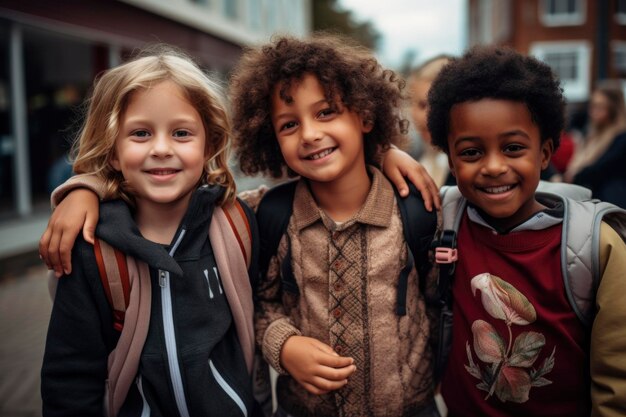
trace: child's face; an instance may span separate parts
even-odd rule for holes
[[[504,228],[509,228],[521,223],[542,208],[535,198],[535,193],[540,177],[540,171],[547,167],[552,153],[552,140],[541,143],[539,127],[533,122],[530,112],[524,103],[505,100],[483,99],[478,101],[460,103],[452,107],[450,114],[450,130],[448,138],[450,168],[456,179],[461,193],[474,205],[480,208],[492,225]]]
[[[365,162],[363,142],[363,134],[371,130],[371,126],[364,123],[358,114],[345,108],[333,110],[324,97],[324,90],[314,75],[306,75],[298,83],[293,83],[288,94],[294,100],[288,104],[279,97],[279,85],[273,93],[271,114],[273,127],[283,156],[288,166],[297,173],[313,182],[328,182],[354,179],[353,175],[365,173]]]
[[[414,79],[411,83],[411,112],[414,123],[417,130],[420,134],[420,136],[425,143],[431,144],[431,137],[427,126],[428,96],[428,92],[432,83],[429,81],[422,79]]]
[[[147,89],[134,92],[130,98],[126,110],[121,117],[119,133],[115,145],[115,154],[111,162],[113,167],[121,172],[131,187],[136,198],[138,209],[143,204],[186,204],[201,177],[205,160],[205,130],[201,116],[185,97],[180,87],[169,81],[163,81]]]
[[[610,117],[610,113],[609,109],[610,105],[608,97],[600,91],[595,91],[592,95],[589,106],[589,116],[592,124],[596,127],[602,127],[607,125],[611,122]]]

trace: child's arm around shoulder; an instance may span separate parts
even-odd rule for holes
[[[94,241],[95,231],[99,215],[99,201],[105,198],[104,182],[93,174],[82,174],[73,176],[54,190],[51,196],[51,204],[54,210],[50,218],[46,229],[40,238],[39,247],[39,254],[49,269],[53,269],[57,277],[66,274],[70,274],[72,270],[71,254],[74,243],[78,234],[82,230],[84,239],[92,245]],[[257,205],[268,188],[262,186],[256,189],[242,192],[238,195],[252,210],[256,210]]]
[[[102,416],[103,410],[104,386],[107,374],[108,345],[114,344],[114,332],[110,309],[98,274],[93,247],[79,237],[73,252],[73,271],[68,279],[59,280],[49,325],[41,376],[41,389],[44,415],[60,415]],[[111,329],[110,334],[102,334],[101,329]]]
[[[74,176],[55,189],[51,196],[51,204],[54,210],[39,243],[39,254],[50,270],[54,269],[56,277],[60,277],[63,273],[70,274],[72,270],[71,253],[77,236],[82,229],[84,239],[93,245],[99,213],[99,199],[103,198],[105,193],[103,181],[93,174],[83,174]]]
[[[626,328],[626,304],[623,299],[626,292],[626,245],[619,235],[606,223],[602,223],[600,233],[600,254],[601,278],[596,297],[597,313],[593,324],[591,338],[591,379],[592,416],[623,416],[626,412]]]
[[[381,169],[390,182],[394,185],[402,197],[408,196],[409,192],[409,188],[407,184],[407,180],[413,183],[422,196],[425,206],[428,211],[432,211],[433,207],[437,209],[441,209],[441,202],[438,188],[432,178],[423,166],[407,153],[395,147],[392,147],[383,154],[383,161]]]

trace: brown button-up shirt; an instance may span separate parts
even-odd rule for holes
[[[293,416],[413,416],[432,398],[432,355],[428,344],[429,326],[415,268],[408,279],[407,314],[403,316],[396,315],[397,279],[407,259],[407,247],[403,235],[402,223],[392,187],[378,170],[371,168],[372,185],[364,206],[349,220],[338,225],[320,209],[310,192],[305,180],[300,180],[295,192],[293,210],[287,231],[279,246],[277,256],[271,260],[268,274],[262,281],[258,292],[259,308],[256,317],[257,340],[270,364],[281,373],[277,391],[279,404]],[[283,343],[292,335],[302,335],[318,339],[332,347],[339,355],[353,357],[356,368],[345,387],[320,396],[310,394],[286,373],[280,364],[280,353]],[[293,274],[299,289],[299,295],[281,288],[280,265],[287,252],[290,244]]]

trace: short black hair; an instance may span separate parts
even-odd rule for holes
[[[542,143],[551,138],[555,151],[559,145],[561,132],[564,126],[564,115],[565,103],[559,81],[549,66],[533,57],[523,55],[508,47],[478,46],[466,52],[462,57],[453,59],[442,69],[429,90],[428,99],[429,104],[428,127],[432,137],[433,144],[449,154],[448,141],[451,108],[456,104],[486,99],[509,100],[526,104],[533,120],[539,128]]]

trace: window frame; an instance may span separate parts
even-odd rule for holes
[[[582,40],[578,41],[550,42],[537,42],[530,45],[529,54],[549,64],[545,61],[545,57],[550,54],[562,54],[574,52],[577,54],[577,68],[577,75],[576,79],[560,79],[564,94],[568,101],[584,101],[589,98],[590,90],[591,68],[592,46],[589,42]],[[556,69],[553,69],[556,74]]]
[[[549,27],[564,26],[572,26],[583,25],[586,21],[586,5],[587,7],[586,0],[575,0],[577,7],[576,6],[577,11],[573,13],[566,12],[562,13],[549,13],[548,10],[549,2],[565,2],[570,0],[541,0],[538,4],[539,9],[538,12],[540,20],[544,25]]]

